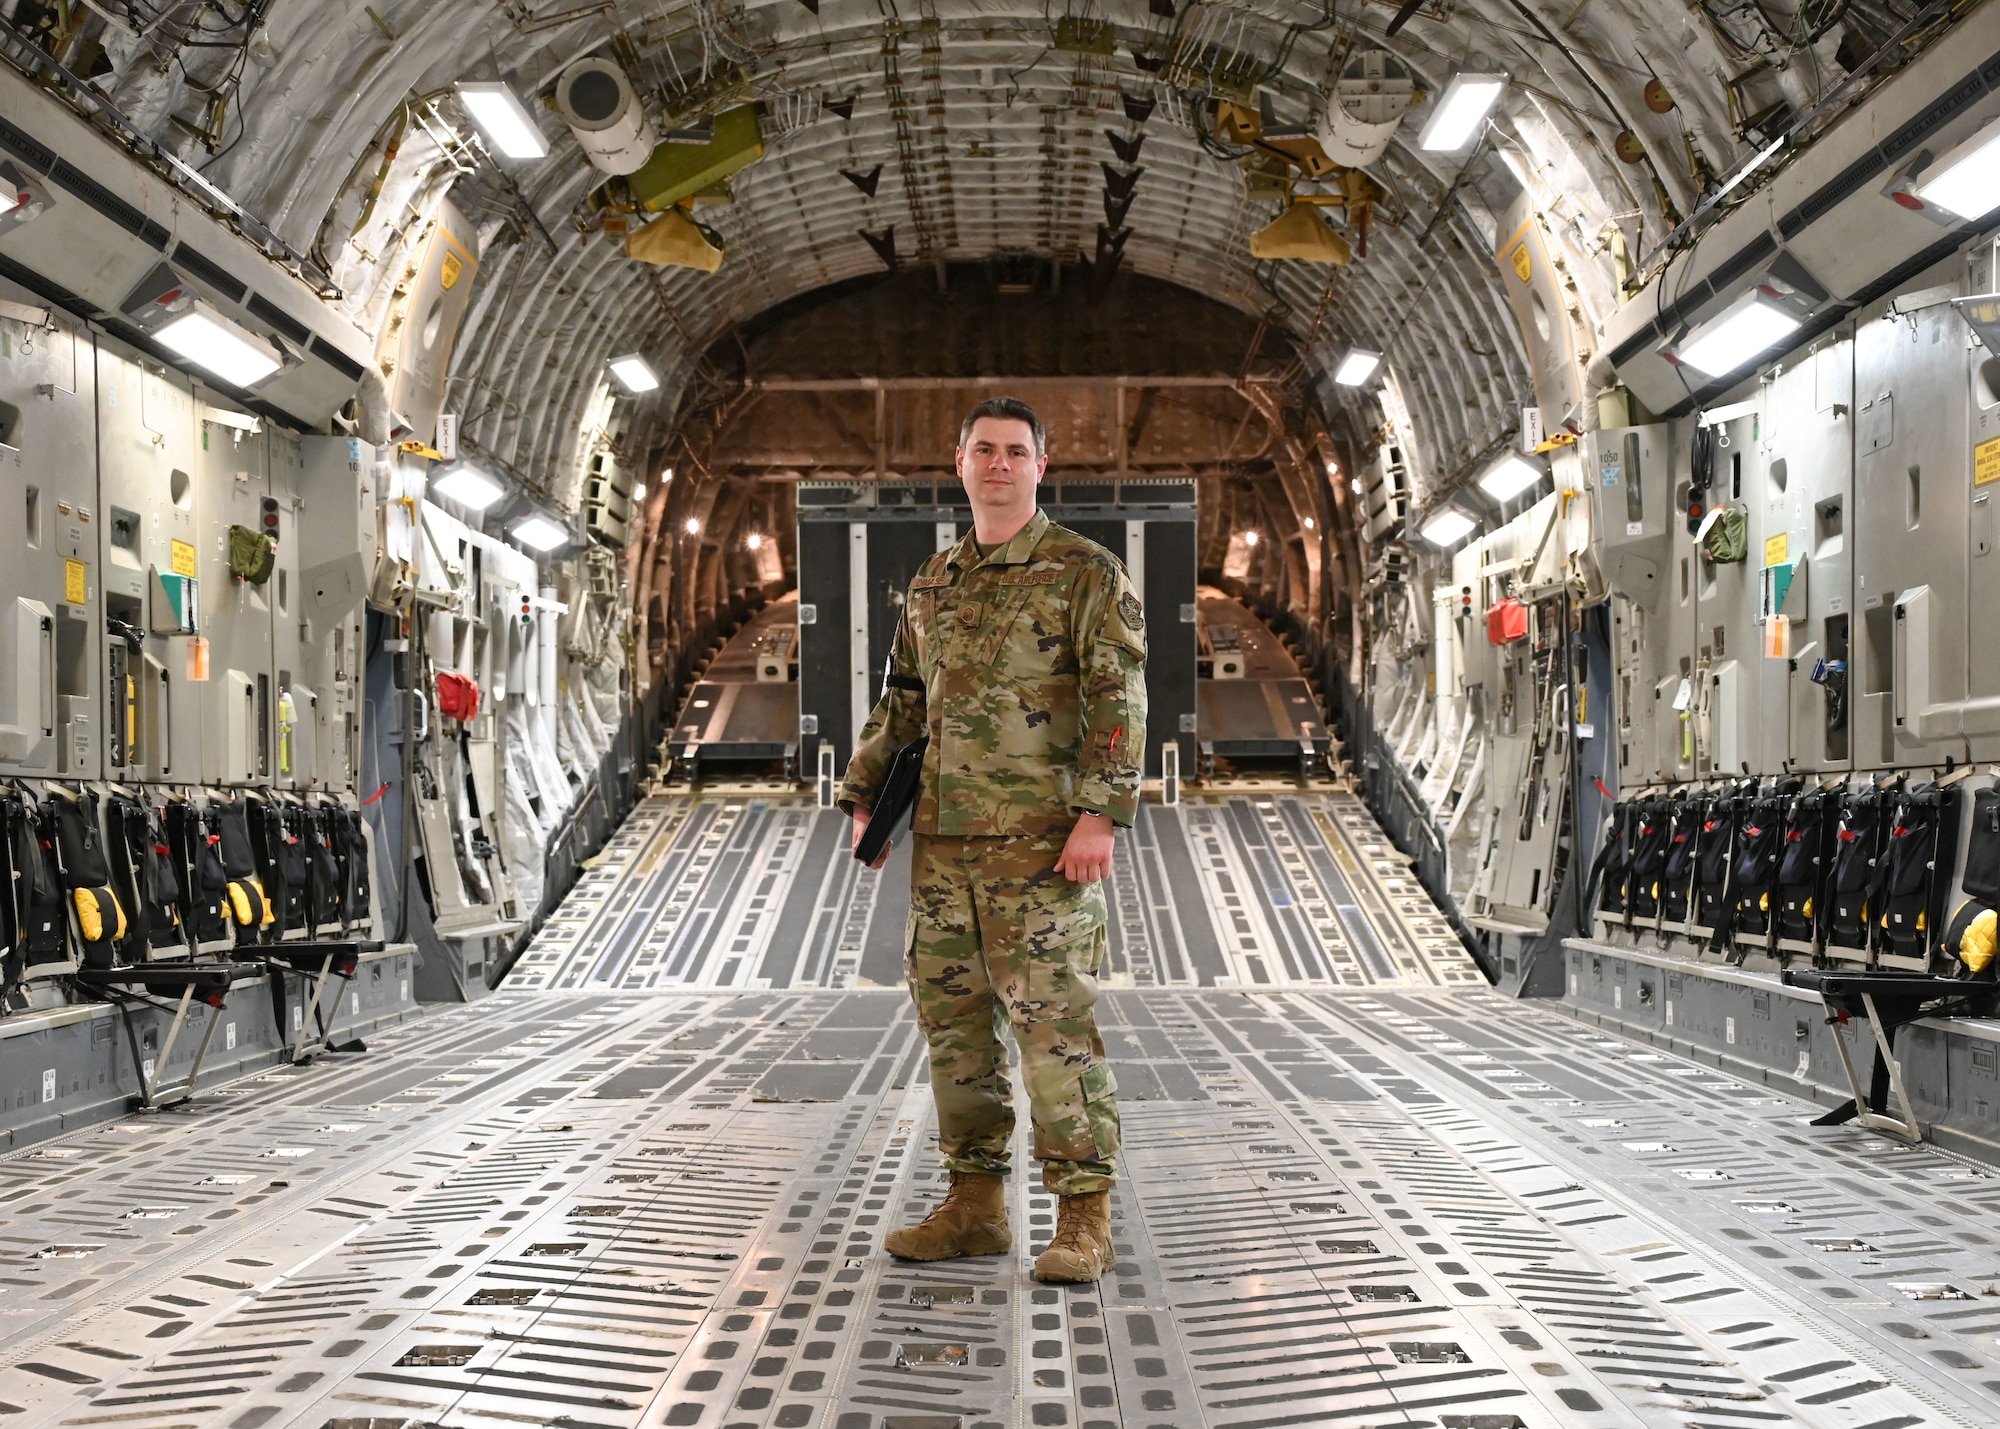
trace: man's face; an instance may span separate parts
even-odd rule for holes
[[[1032,428],[1023,420],[981,416],[974,424],[964,445],[956,449],[956,468],[976,514],[1003,516],[1033,509],[1036,489],[1046,467],[1047,455],[1036,455]]]

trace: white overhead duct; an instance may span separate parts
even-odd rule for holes
[[[1407,67],[1385,49],[1363,49],[1351,57],[1335,83],[1319,132],[1320,145],[1335,165],[1363,169],[1382,158],[1413,99],[1415,84]]]
[[[630,174],[645,164],[656,146],[655,134],[642,104],[622,68],[609,60],[586,57],[567,68],[556,83],[556,107],[591,164],[608,175]]]

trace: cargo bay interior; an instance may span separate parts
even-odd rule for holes
[[[364,7],[235,0],[0,3],[0,620],[0,852],[8,877],[0,1052],[0,1418],[11,1424],[205,1429],[700,1425],[840,1429],[1265,1426],[1984,1426],[2000,1419],[2000,1022],[1993,1021],[2000,872],[2000,271],[2000,5],[1991,0],[1589,0],[991,0],[378,0]],[[1123,561],[1149,617],[1145,800],[1115,859],[1100,1009],[1126,1128],[1110,1276],[1064,1288],[1030,1278],[1052,1198],[1013,1177],[1014,1253],[913,1265],[879,1247],[942,1192],[927,1066],[902,983],[909,851],[864,870],[832,805],[916,566],[970,529],[951,451],[966,407],[1000,391],[1033,403],[1050,430],[1044,506]]]

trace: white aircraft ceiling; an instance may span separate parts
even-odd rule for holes
[[[373,0],[363,3],[128,3],[78,9],[58,52],[146,133],[181,156],[289,243],[321,260],[363,319],[385,301],[414,212],[445,190],[481,230],[480,286],[454,361],[454,399],[473,437],[519,470],[553,462],[599,390],[607,356],[641,350],[666,378],[653,410],[671,414],[699,354],[737,322],[805,292],[883,268],[861,231],[895,230],[899,262],[1096,256],[1106,165],[1137,177],[1122,262],[1274,321],[1321,370],[1352,344],[1385,349],[1432,470],[1445,471],[1500,441],[1532,395],[1521,339],[1494,264],[1496,214],[1524,184],[1593,269],[1585,285],[1612,292],[1615,249],[1640,259],[1782,123],[1810,111],[1919,12],[1890,1],[1429,0],[1425,3],[1250,3],[939,0],[641,4],[626,0]],[[765,156],[734,177],[732,202],[698,211],[728,245],[719,273],[644,267],[581,218],[584,195],[601,182],[556,114],[535,101],[577,57],[596,53],[622,60],[657,121],[686,94],[764,105]],[[1372,46],[1400,57],[1425,93],[1369,175],[1388,195],[1373,210],[1365,255],[1344,266],[1252,260],[1246,237],[1278,215],[1276,203],[1249,201],[1236,149],[1215,140],[1204,70],[1252,74],[1276,124],[1315,124],[1339,64]],[[503,79],[531,103],[551,146],[540,162],[501,161],[479,150],[452,86],[466,78]],[[1504,73],[1507,90],[1472,155],[1421,152],[1415,135],[1457,71]],[[1063,21],[1112,24],[1115,52],[1083,54],[1056,45]],[[1133,164],[1121,162],[1105,132],[1144,140]],[[881,165],[874,196],[841,174]],[[1127,117],[1123,96],[1156,104],[1143,125]],[[13,23],[32,28],[43,0],[22,0]]]

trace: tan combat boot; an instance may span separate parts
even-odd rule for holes
[[[894,1230],[884,1237],[884,1247],[895,1257],[906,1260],[931,1261],[966,1256],[1000,1254],[1011,1250],[1012,1240],[1007,1220],[1004,1177],[998,1175],[952,1172],[948,1197],[918,1225]]]
[[[1050,1244],[1037,1259],[1033,1274],[1037,1280],[1050,1283],[1093,1283],[1115,1264],[1110,1222],[1110,1194],[1109,1190],[1060,1197],[1058,1222]]]

